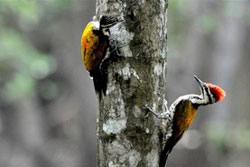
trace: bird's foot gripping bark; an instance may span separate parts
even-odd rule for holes
[[[164,105],[163,112],[160,113],[156,113],[153,109],[147,106],[146,105],[147,112],[150,112],[158,118],[161,119],[170,119],[172,114],[171,113],[168,109],[167,102],[168,101],[164,99]]]
[[[169,111],[167,104],[167,100],[164,99],[163,111],[161,113],[153,111],[155,110],[151,108],[147,106],[146,105],[147,114],[150,112],[160,120],[160,124],[159,127],[161,135],[160,140],[161,150],[159,162],[159,166],[161,167],[165,167],[168,156],[171,150],[166,149],[167,142],[172,135],[172,130],[173,116],[173,112],[170,107],[170,110]]]

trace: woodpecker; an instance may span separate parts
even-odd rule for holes
[[[81,41],[81,51],[82,59],[84,63],[86,68],[89,73],[91,78],[93,78],[94,86],[96,91],[101,99],[102,92],[105,96],[107,80],[105,78],[101,70],[101,64],[106,54],[107,50],[109,46],[109,40],[110,32],[109,28],[110,28],[121,21],[119,19],[113,16],[104,15],[102,16],[101,16],[99,21],[95,19],[87,24],[86,28],[85,29],[82,34]]]
[[[196,76],[194,76],[194,79],[198,82],[200,89],[201,94],[200,95],[192,94],[185,95],[178,98],[171,104],[169,110],[167,106],[163,106],[167,110],[162,113],[155,113],[152,109],[148,108],[156,117],[163,119],[168,119],[172,116],[171,122],[172,128],[172,134],[163,147],[160,157],[160,167],[164,167],[166,163],[168,155],[176,144],[181,138],[183,135],[185,131],[191,124],[197,112],[197,110],[200,106],[204,106],[206,105],[215,103],[223,100],[226,95],[224,90],[218,86],[215,85],[210,83],[206,83],[202,81]],[[164,105],[168,104],[164,102]]]

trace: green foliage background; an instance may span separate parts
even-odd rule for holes
[[[85,26],[95,13],[95,1],[89,0],[0,0],[0,153],[0,166],[10,167],[15,166],[35,167],[44,166],[48,167],[63,166],[95,166],[95,144],[96,136],[95,128],[97,105],[92,83],[81,62],[80,49],[80,42],[81,34]],[[169,2],[168,33],[168,62],[167,99],[171,102],[178,96],[186,93],[197,92],[197,87],[191,80],[193,73],[206,80],[214,82],[226,89],[227,96],[224,102],[209,108],[204,108],[191,128],[191,139],[186,135],[170,157],[170,166],[201,166],[205,167],[244,166],[249,165],[249,29],[249,2],[242,0],[235,1],[219,0],[193,1],[177,0]],[[192,140],[197,141],[198,145],[192,146]],[[192,139],[192,134],[197,135],[197,140]]]

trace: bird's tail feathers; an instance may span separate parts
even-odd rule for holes
[[[165,151],[162,152],[160,156],[160,162],[159,167],[165,167],[167,162],[168,156],[171,151],[169,149],[167,152]]]
[[[159,167],[165,167],[167,162],[168,156],[171,152],[173,148],[176,143],[173,139],[174,138],[169,138],[160,155],[160,163]]]
[[[95,90],[99,97],[99,101],[100,100],[102,96],[103,95],[101,94],[106,95],[107,83],[107,79],[105,75],[98,69],[99,70],[91,71],[90,72],[90,77],[93,77],[94,86]]]

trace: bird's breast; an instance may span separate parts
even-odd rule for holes
[[[186,129],[190,126],[197,112],[197,110],[188,99],[187,101],[184,101],[180,103],[178,107],[176,111],[175,110],[174,127],[175,129],[177,134],[180,135],[182,135]]]

